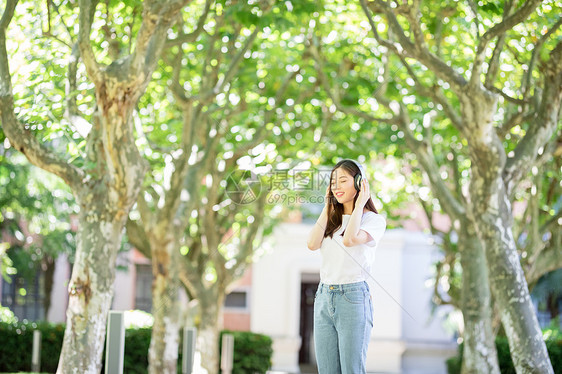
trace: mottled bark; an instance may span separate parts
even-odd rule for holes
[[[178,276],[179,256],[178,246],[174,241],[164,240],[160,242],[156,241],[151,242],[152,254],[153,289],[152,294],[152,313],[154,320],[149,351],[149,374],[172,374],[177,372],[177,362],[178,356],[180,323],[179,318],[179,306],[178,293],[180,284]]]
[[[120,247],[122,234],[128,214],[139,193],[146,166],[141,158],[135,145],[130,117],[131,113],[140,93],[136,90],[141,82],[133,80],[122,81],[116,77],[107,76],[104,84],[96,88],[96,98],[98,109],[94,116],[93,127],[88,137],[88,146],[91,160],[97,165],[94,171],[98,178],[86,183],[76,193],[81,210],[79,221],[77,255],[69,288],[70,298],[67,313],[67,326],[57,373],[73,372],[77,367],[81,373],[99,373],[107,316],[113,295],[114,270],[116,255]]]
[[[164,219],[157,224],[151,221],[151,215],[148,210],[140,209],[143,213],[143,217],[148,223],[144,228],[140,221],[128,220],[126,225],[129,240],[142,254],[151,259],[153,279],[152,286],[152,314],[154,319],[149,350],[149,365],[148,370],[150,374],[171,373],[176,373],[179,344],[179,331],[182,324],[180,320],[180,307],[178,295],[180,285],[178,268],[181,260],[179,250],[179,246],[175,240],[174,235],[177,231],[170,220]],[[143,204],[143,198],[139,196],[139,204]]]
[[[511,356],[518,373],[554,373],[549,359],[518,255],[512,231],[513,223],[511,204],[502,174],[506,159],[505,151],[492,125],[492,119],[496,109],[496,102],[494,96],[474,89],[461,97],[461,107],[467,125],[464,129],[465,135],[469,140],[469,150],[471,158],[471,175],[470,192],[472,203],[469,215],[476,223],[479,238],[484,242],[491,289],[499,310],[500,317],[510,344]]]
[[[489,201],[498,207],[474,212],[481,217],[478,223],[479,236],[486,242],[486,255],[490,276],[490,285],[499,308],[500,317],[510,344],[511,355],[518,373],[553,373],[542,335],[530,296],[513,238],[511,220],[511,208],[506,198],[506,192],[501,183],[496,185],[497,192]],[[475,192],[472,196],[478,196]]]
[[[460,228],[459,241],[460,260],[462,267],[462,286],[461,307],[465,327],[463,337],[464,342],[461,374],[478,374],[483,373],[500,374],[496,348],[494,343],[495,337],[492,329],[491,316],[491,300],[488,279],[488,274],[484,250],[472,224],[465,220],[464,225]]]
[[[512,98],[494,86],[501,50],[505,44],[506,33],[534,12],[541,0],[529,0],[513,10],[509,2],[505,7],[502,21],[493,25],[482,34],[477,33],[477,48],[468,80],[451,65],[430,50],[422,24],[420,2],[394,7],[381,0],[370,1],[360,0],[376,40],[399,58],[413,80],[418,94],[428,97],[443,107],[443,111],[467,141],[472,170],[467,215],[476,225],[478,236],[485,248],[490,286],[509,340],[512,357],[518,373],[551,373],[552,369],[532,305],[512,233],[511,197],[515,187],[535,163],[537,155],[550,140],[559,117],[562,86],[562,42],[558,43],[547,62],[540,70],[544,78],[544,94],[535,100],[541,105],[529,114],[523,115],[528,109],[531,76],[537,70],[528,69],[522,91],[524,99]],[[429,86],[422,81],[405,57],[414,58],[447,84],[460,101],[460,112],[445,95],[439,85]],[[512,127],[534,119],[537,123],[530,123],[523,138],[508,159],[499,134],[505,135]],[[499,126],[494,126],[494,118],[498,113],[496,105],[498,94],[517,106],[517,114]],[[413,138],[413,134],[408,134],[405,104],[389,105],[389,100],[377,96],[377,101],[394,112],[394,118],[373,120],[393,123],[398,118],[407,137]],[[380,35],[371,12],[384,12],[390,31],[386,40]],[[533,46],[532,66],[544,43],[562,23],[558,21]],[[432,180],[432,189],[439,192],[439,198],[450,217],[454,206],[441,196],[443,189]],[[425,162],[423,153],[412,146],[431,179],[433,165]],[[468,259],[463,259],[463,280],[471,282],[473,273],[464,274],[464,266],[473,267]],[[492,58],[486,61],[489,44],[497,38]],[[398,19],[400,13],[409,22],[407,35]],[[473,290],[471,285],[464,285],[466,297]],[[423,142],[417,142],[421,149],[429,147]],[[488,63],[488,70],[484,77],[483,67]]]
[[[415,154],[427,175],[433,190],[441,205],[452,221],[458,222],[457,232],[459,236],[458,245],[462,270],[462,285],[461,300],[455,300],[455,305],[459,305],[463,315],[465,325],[464,334],[464,344],[462,373],[499,373],[499,367],[492,329],[491,314],[491,301],[485,257],[482,242],[476,235],[474,222],[466,217],[467,202],[462,193],[459,179],[455,180],[456,185],[452,188],[445,184],[441,176],[430,142],[417,140],[410,127],[411,122],[406,105],[401,105],[396,111],[395,119],[404,132],[406,141],[409,147]],[[436,234],[436,229],[432,220],[431,210],[427,208],[426,213],[432,229],[432,233]],[[378,101],[391,108],[390,103],[382,98]],[[427,132],[424,139],[432,139],[431,134]],[[428,120],[432,121],[433,115],[428,114]],[[428,132],[432,126],[428,126]]]
[[[69,286],[69,302],[64,340],[57,373],[99,373],[107,316],[113,294],[114,271],[116,255],[121,243],[121,235],[129,212],[137,198],[146,167],[136,148],[131,116],[134,107],[144,91],[155,68],[169,28],[181,8],[187,1],[160,1],[146,2],[141,26],[136,39],[136,50],[129,56],[104,67],[96,61],[89,35],[95,5],[87,0],[80,0],[78,44],[81,59],[85,66],[88,77],[95,85],[96,110],[93,116],[92,128],[87,137],[87,154],[84,158],[89,167],[80,169],[44,145],[15,116],[6,44],[6,30],[12,18],[17,1],[8,1],[0,25],[0,108],[3,128],[12,145],[21,152],[34,164],[62,178],[71,188],[80,206],[80,210],[75,264]]]
[[[67,312],[66,328],[57,373],[85,373],[96,374],[100,372],[101,366],[107,315],[113,296],[113,284],[115,273],[115,267],[107,264],[114,264],[121,240],[123,220],[112,220],[105,210],[106,203],[102,198],[99,202],[90,201],[83,205],[79,217],[79,226],[77,234],[77,245],[76,258],[69,286],[69,298]]]
[[[209,374],[219,372],[219,335],[222,328],[222,308],[224,300],[224,290],[218,292],[217,291],[207,290],[198,296],[201,313],[197,341],[198,348],[201,353],[202,366],[207,370]]]

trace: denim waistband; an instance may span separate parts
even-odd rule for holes
[[[360,282],[345,284],[328,284],[320,283],[317,289],[321,292],[323,291],[332,292],[339,292],[359,290],[366,289],[368,292],[369,288],[368,284],[365,280]]]

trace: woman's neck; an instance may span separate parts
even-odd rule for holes
[[[343,214],[350,215],[351,215],[354,209],[354,202],[352,199],[351,201],[345,202],[343,208]]]
[[[349,201],[351,202],[344,203],[344,207],[343,212],[344,215],[350,215],[352,214],[354,209],[353,205],[353,201]],[[368,210],[364,207],[362,211],[362,213],[364,213]]]

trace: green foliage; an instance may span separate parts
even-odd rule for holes
[[[54,373],[57,367],[64,334],[64,325],[60,324],[22,322],[7,322],[3,319],[0,323],[0,372],[13,372],[30,370],[31,364],[31,354],[33,335],[33,330],[37,329],[42,332],[41,355],[41,368],[43,372]],[[240,332],[224,331],[220,334],[227,332],[235,335],[234,372],[239,373],[264,373],[271,367],[272,341],[270,337],[249,332]],[[151,336],[151,328],[125,329],[125,344],[124,373],[143,374],[147,373],[148,361],[148,352]],[[180,344],[178,366],[178,372],[181,372],[181,341]],[[102,373],[105,356],[105,347],[102,362]]]
[[[17,316],[16,318],[14,314],[9,308],[5,307],[2,307],[0,304],[0,322],[5,323],[13,323],[17,322]]]
[[[234,352],[233,373],[242,374],[246,374],[265,373],[271,366],[271,358],[273,353],[272,346],[272,340],[269,336],[247,332],[233,331],[223,330],[220,335],[219,344],[220,348],[219,352],[222,352],[222,337],[225,333],[234,335]]]
[[[74,202],[74,197],[65,184],[53,175],[31,165],[24,156],[18,153],[5,142],[0,144],[0,232],[9,237],[10,243],[0,243],[0,254],[2,266],[2,273],[16,274],[28,280],[35,276],[38,266],[48,258],[53,259],[62,253],[69,255],[71,260],[75,245],[75,234],[71,229],[70,221],[71,215],[78,212],[78,208]]]
[[[151,328],[141,328],[137,329],[125,329],[125,344],[124,367],[124,372],[129,373],[134,373],[143,374],[147,372],[148,362],[148,352],[150,344],[151,334]]]
[[[2,338],[2,344],[0,344],[0,372],[31,370],[31,359],[33,336],[33,331],[37,329],[42,332],[41,351],[41,367],[44,372],[54,373],[57,367],[64,334],[64,326],[45,323],[31,323],[24,321],[25,322],[8,323],[0,322],[0,335]]]
[[[555,373],[562,372],[562,334],[560,330],[558,320],[553,320],[550,327],[544,330],[543,331],[543,335],[550,359],[552,365]],[[506,336],[498,336],[495,341],[498,357],[498,361],[501,374],[514,374],[516,373],[510,354],[508,341]],[[446,362],[448,374],[460,374],[461,370],[463,355],[463,342],[458,347],[458,353],[456,356],[449,358]]]
[[[457,201],[464,202],[473,171],[467,143],[440,102],[447,102],[454,113],[460,113],[461,107],[458,97],[440,77],[439,71],[411,58],[401,59],[378,42],[364,13],[357,3],[334,0],[326,0],[312,17],[315,25],[310,31],[318,48],[321,65],[309,74],[324,80],[323,91],[330,91],[331,95],[318,94],[314,98],[329,105],[338,93],[342,105],[334,115],[330,142],[320,148],[322,163],[328,164],[336,157],[358,155],[371,159],[376,155],[387,161],[392,155],[408,166],[399,169],[407,181],[384,207],[384,212],[398,212],[401,204],[421,203],[429,218],[436,213],[444,214],[437,194],[429,189],[427,175],[412,149],[407,146],[405,131],[399,125],[365,119],[365,115],[377,118],[388,118],[395,113],[383,105],[377,94],[388,100],[402,103],[408,112],[409,127],[415,139],[430,147],[441,178]],[[505,97],[520,98],[527,95],[532,103],[538,103],[545,84],[541,67],[562,37],[562,29],[558,28],[542,45],[539,41],[556,23],[562,10],[560,2],[545,1],[531,15],[506,33],[506,45],[499,54],[498,71],[489,84],[501,90],[505,95],[498,95],[498,110],[493,119],[495,129],[499,129],[521,111],[521,107]],[[445,0],[437,3],[430,1],[420,1],[420,29],[428,49],[465,80],[469,81],[479,37],[504,18],[505,3],[497,1],[474,3]],[[552,157],[539,161],[537,166],[514,191],[514,230],[524,266],[534,252],[544,247],[559,248],[562,238],[556,218],[562,203],[560,157]],[[462,274],[456,233],[454,226],[447,230],[436,229],[433,234],[440,237],[445,259],[437,263],[439,278],[436,282],[443,285],[442,298],[457,305],[460,298]],[[500,135],[508,158],[534,124],[535,119],[528,119]],[[388,17],[378,8],[372,15],[376,30],[382,39],[398,42],[397,36],[390,32]],[[397,19],[409,39],[413,40],[414,27],[409,19],[398,11]],[[480,79],[484,81],[497,40],[492,40],[486,52],[486,63]],[[523,215],[516,210],[517,206],[529,207]],[[432,94],[439,91],[442,101],[434,100]],[[559,139],[562,129],[559,125],[557,133],[551,140]],[[536,63],[530,63],[534,52],[538,52]],[[436,116],[430,121],[429,112]],[[404,2],[404,11],[410,7]],[[403,217],[398,223],[412,217]],[[418,85],[411,76],[416,75]],[[538,218],[532,210],[537,208]],[[374,2],[367,2],[374,9]],[[533,208],[532,200],[538,200]]]
[[[545,341],[549,354],[552,365],[555,373],[559,373],[562,372],[562,332],[560,328],[560,317],[559,317],[552,320],[550,325],[547,329],[543,330],[543,337]]]
[[[447,373],[450,374],[459,374],[461,373],[462,365],[462,343],[458,348],[459,352],[457,355],[450,358],[446,360]]]

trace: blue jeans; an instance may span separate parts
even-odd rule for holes
[[[315,351],[319,374],[357,374],[366,373],[365,361],[373,322],[373,309],[368,286],[366,282],[359,282],[350,284],[332,285],[320,284],[317,290],[314,303],[314,335]]]

